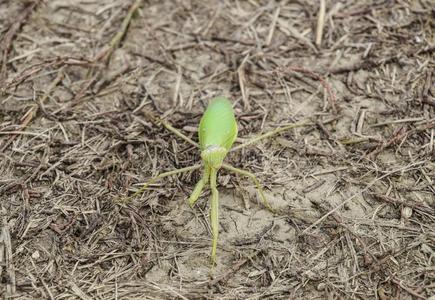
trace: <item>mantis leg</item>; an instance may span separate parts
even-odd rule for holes
[[[131,196],[131,198],[143,193],[146,190],[148,186],[156,181],[165,177],[186,172],[198,169],[201,167],[201,164],[196,164],[198,165],[195,165],[179,169],[177,169],[170,171],[162,173],[152,178]]]
[[[212,194],[211,203],[210,220],[212,235],[212,243],[211,262],[214,266],[216,262],[216,256],[218,237],[219,229],[218,214],[219,200],[218,198],[219,196],[216,184],[217,170],[212,168],[210,174],[210,185]]]
[[[194,146],[198,148],[200,148],[198,143],[195,142],[177,129],[171,126],[170,124],[163,120],[160,120],[161,123],[166,129],[170,131],[177,136]]]
[[[314,124],[310,121],[306,121],[304,122],[291,124],[289,125],[277,128],[268,132],[255,137],[243,143],[232,148],[230,151],[235,151],[239,149],[243,148],[249,145],[257,142],[261,140],[272,136],[287,130],[300,127],[308,126]]]
[[[276,211],[271,207],[264,194],[262,186],[260,182],[255,175],[250,172],[240,169],[224,163],[223,165],[222,163],[222,168],[226,169],[240,175],[246,176],[252,179],[255,184],[260,197],[260,199],[262,203],[269,211],[274,212]]]
[[[144,111],[144,113],[147,117],[151,119],[153,123],[157,124],[160,123],[168,130],[177,136],[194,146],[198,148],[199,148],[199,144],[195,142],[177,129],[171,126],[169,123],[162,119],[160,119],[156,117],[152,114],[148,112]]]
[[[208,183],[210,175],[210,169],[207,165],[204,169],[204,172],[202,177],[198,183],[196,185],[188,201],[190,207],[193,207],[195,203],[198,199],[205,185]]]

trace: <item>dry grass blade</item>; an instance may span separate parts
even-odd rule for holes
[[[62,80],[64,76],[63,69],[62,67],[58,73],[57,77],[53,81],[47,89],[45,93],[41,98],[37,100],[39,104],[32,106],[25,114],[21,119],[21,123],[19,126],[19,130],[24,130],[32,121],[35,117],[38,112],[39,108],[44,105],[44,103],[54,89]],[[14,140],[19,134],[12,133],[8,140],[5,141],[3,145],[0,145],[0,152],[3,152]]]
[[[110,42],[108,46],[103,49],[94,57],[94,61],[102,60],[107,63],[110,59],[110,57],[115,49],[117,48],[126,34],[131,21],[133,16],[140,6],[143,0],[136,0],[130,7],[118,31],[113,37]]]
[[[3,268],[5,269],[3,278],[8,278],[4,288],[0,288],[0,292],[2,292],[6,298],[11,297],[16,294],[16,284],[15,269],[13,259],[13,254],[10,230],[7,218],[7,213],[6,209],[2,205],[0,213],[1,219],[0,244],[0,277],[3,272]]]
[[[316,36],[316,40],[315,41],[317,46],[320,47],[322,42],[323,29],[324,29],[325,22],[326,4],[326,0],[320,0],[320,5],[317,20]]]
[[[111,56],[114,51],[119,45],[126,34],[131,21],[134,14],[139,8],[141,4],[142,0],[136,0],[130,7],[126,15],[123,20],[119,29],[110,41],[108,45],[104,47],[93,57],[92,61],[95,62],[102,61],[106,65],[109,63]],[[68,108],[78,104],[79,102],[86,94],[97,81],[99,80],[103,73],[103,70],[99,70],[89,79],[87,80],[71,102]]]
[[[35,0],[25,4],[27,5],[14,21],[6,33],[5,33],[0,41],[1,47],[0,47],[2,54],[0,64],[1,65],[0,74],[0,83],[3,85],[6,73],[6,69],[8,61],[8,55],[12,46],[13,40],[21,26],[27,21],[31,14],[39,3],[39,1]]]

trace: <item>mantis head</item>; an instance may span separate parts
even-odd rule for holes
[[[220,168],[226,155],[228,151],[225,147],[220,146],[216,145],[211,145],[207,147],[201,152],[201,157],[205,164],[216,170]]]

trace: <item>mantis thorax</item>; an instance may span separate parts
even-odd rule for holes
[[[205,164],[211,167],[211,168],[218,169],[220,168],[227,153],[228,152],[226,148],[221,146],[215,145],[208,145],[201,153],[201,157]]]

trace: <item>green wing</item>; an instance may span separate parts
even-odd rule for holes
[[[237,126],[231,102],[226,97],[217,97],[212,99],[202,117],[199,126],[199,138],[201,149],[202,150],[212,145],[221,146],[229,151],[237,136]]]

